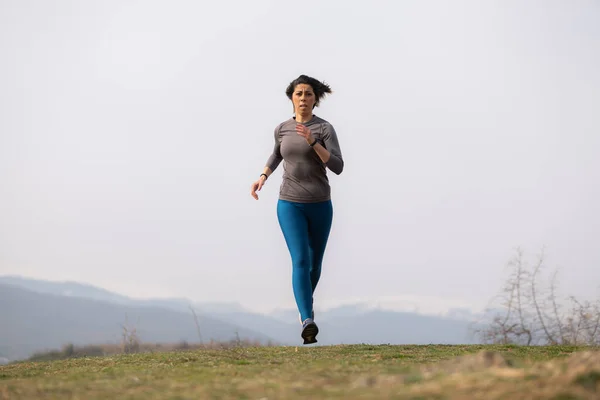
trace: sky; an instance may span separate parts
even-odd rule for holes
[[[483,308],[499,292],[516,248],[521,246],[529,263],[545,248],[547,274],[558,268],[561,294],[595,299],[600,289],[600,118],[600,3],[596,1],[325,1],[188,1],[126,0],[88,1],[0,0],[0,274],[89,283],[133,297],[185,297],[198,302],[234,302],[260,312],[295,306],[291,286],[291,261],[275,215],[282,167],[277,169],[255,201],[250,195],[250,184],[258,178],[272,149],[274,126],[292,116],[292,106],[283,91],[301,73],[329,83],[333,91],[314,112],[335,126],[346,166],[341,176],[329,172],[335,218],[315,299],[317,308],[360,302],[393,308],[435,312],[454,307]]]

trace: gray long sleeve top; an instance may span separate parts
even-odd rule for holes
[[[342,172],[344,164],[336,131],[328,121],[314,115],[311,120],[303,124],[310,129],[313,137],[330,152],[330,157],[327,163],[323,163],[314,148],[310,147],[304,138],[297,133],[295,129],[297,123],[294,116],[278,125],[274,131],[275,144],[272,153],[268,159],[266,164],[273,172],[283,160],[284,171],[280,189],[279,198],[283,200],[306,203],[318,202],[330,200],[330,187],[326,172],[326,167],[339,176]]]

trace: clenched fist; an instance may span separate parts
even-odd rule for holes
[[[308,144],[312,144],[315,140],[312,135],[311,130],[305,126],[301,124],[297,124],[296,127],[296,132],[306,140]]]

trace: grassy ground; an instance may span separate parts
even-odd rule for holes
[[[0,367],[0,399],[273,399],[465,399],[550,399],[559,400],[600,398],[600,353],[596,349],[568,347],[454,346],[433,345],[429,346],[349,345],[350,346],[236,348],[224,350],[204,350],[75,359],[51,362],[21,363]]]

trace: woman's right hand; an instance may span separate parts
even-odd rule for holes
[[[258,200],[258,196],[256,192],[261,190],[263,186],[266,179],[264,175],[261,175],[258,180],[254,182],[251,186],[251,195],[257,200]]]

